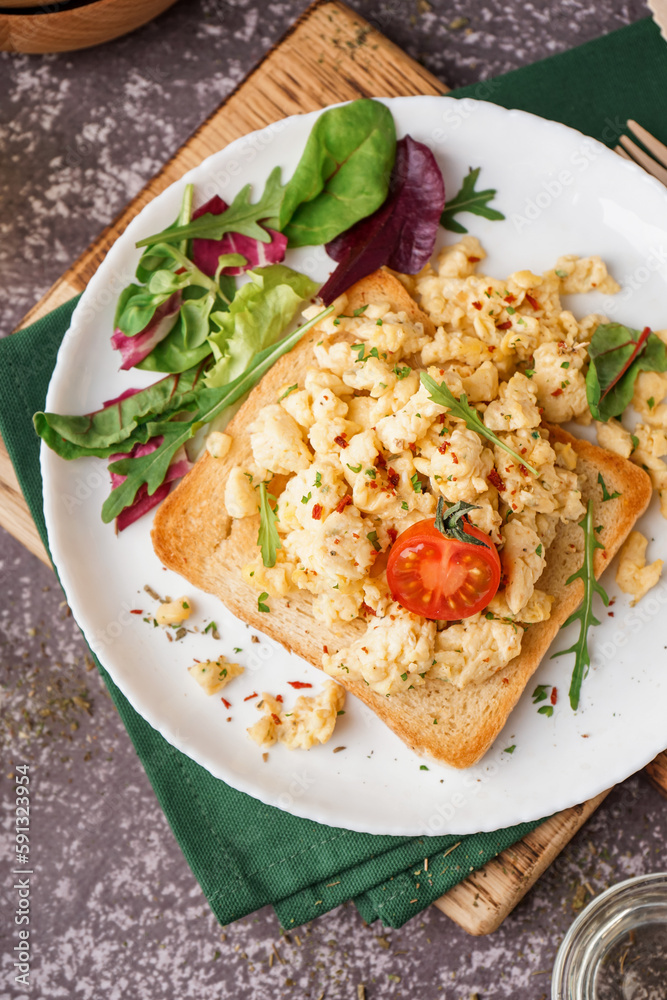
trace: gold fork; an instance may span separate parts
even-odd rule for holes
[[[643,145],[649,151],[650,155],[629,137],[621,136],[619,145],[615,147],[615,152],[627,159],[635,162],[667,186],[667,146],[658,140],[634,120],[628,120],[627,128]]]

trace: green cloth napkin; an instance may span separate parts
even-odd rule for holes
[[[217,918],[225,924],[271,902],[284,928],[297,926],[352,898],[367,923],[379,918],[387,926],[398,927],[474,870],[532,830],[538,823],[524,824],[490,834],[411,838],[365,835],[296,818],[235,791],[173,748],[135,712],[102,667],[97,664],[177,839]],[[487,82],[459,90],[452,96],[485,98],[506,107],[520,108],[563,122],[614,145],[627,117],[634,117],[660,137],[667,140],[667,48],[654,24],[648,19],[566,53]],[[31,413],[42,408],[56,355],[77,300],[73,300],[28,328],[0,342],[0,429],[42,539],[47,543],[42,507],[42,485],[38,460],[39,445],[31,427]]]

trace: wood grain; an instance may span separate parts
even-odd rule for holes
[[[33,9],[38,5],[35,0],[2,0],[2,8],[16,8],[16,13],[0,13],[0,51],[31,53],[50,53],[76,50],[104,43],[132,31],[151,20],[172,5],[176,0],[98,0],[70,10],[65,9],[48,13],[48,5],[42,4],[43,13],[28,13],[20,10],[21,6]]]
[[[377,29],[338,2],[319,2],[310,7],[281,41],[265,57],[262,62],[197,131],[22,321],[21,326],[28,325],[77,293],[82,291],[109,249],[133,217],[150,200],[204,158],[240,136],[292,114],[310,111],[338,101],[370,96],[435,95],[446,93],[446,87],[392,44]],[[471,934],[485,934],[496,928],[602,801],[603,795],[548,820],[527,837],[442,897],[435,905]],[[19,490],[10,461],[0,441],[0,523],[43,561],[49,561]],[[667,763],[663,762],[662,779],[667,790]]]
[[[532,886],[607,796],[607,790],[593,799],[557,814],[542,824],[520,841],[500,854],[437,900],[434,905],[472,935],[484,935],[496,930]]]

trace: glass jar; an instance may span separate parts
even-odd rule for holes
[[[590,902],[568,930],[556,957],[552,981],[552,1000],[665,1000],[667,996],[667,872],[632,878],[612,887]]]

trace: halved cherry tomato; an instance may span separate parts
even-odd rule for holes
[[[487,606],[497,591],[501,575],[501,565],[497,550],[487,534],[463,518],[459,524],[459,533],[472,536],[483,544],[469,543],[459,538],[449,537],[436,527],[436,519],[430,518],[416,523],[399,535],[390,551],[387,568],[387,578],[392,597],[407,610],[427,618],[453,621],[472,616]]]

